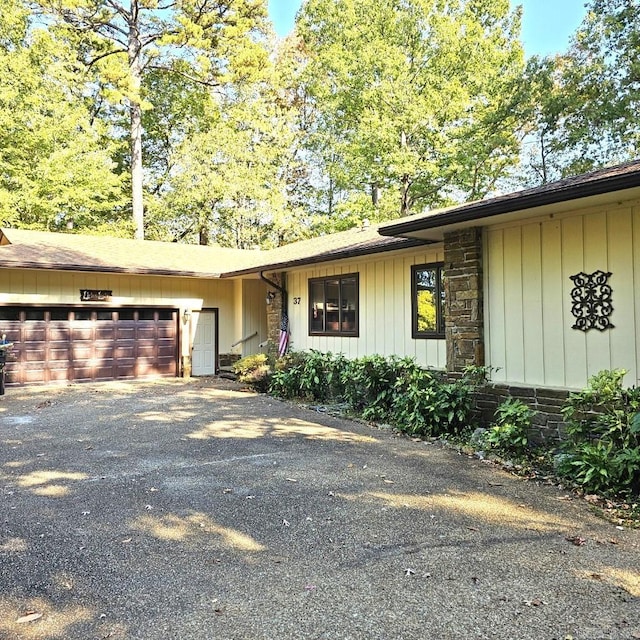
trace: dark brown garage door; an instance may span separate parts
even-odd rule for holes
[[[9,356],[6,369],[6,381],[8,385],[68,381],[91,381],[177,375],[178,312],[174,309],[158,309],[58,308],[0,307],[0,334],[5,333],[8,340],[15,344]]]

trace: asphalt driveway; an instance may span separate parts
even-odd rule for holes
[[[101,639],[180,640],[199,639],[454,639],[491,638],[584,640],[640,638],[640,531],[619,529],[590,512],[588,504],[555,487],[535,485],[450,450],[243,391],[232,382],[204,379],[81,385],[59,388],[8,389],[0,401],[0,639]]]

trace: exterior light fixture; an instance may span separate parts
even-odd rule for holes
[[[266,303],[267,305],[271,305],[276,296],[275,292],[271,291],[270,290],[267,294],[266,299]]]
[[[187,309],[185,309],[183,313],[182,319],[184,324],[187,324],[191,316],[191,310]]]

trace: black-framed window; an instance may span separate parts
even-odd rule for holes
[[[359,330],[359,274],[350,274],[309,280],[309,335],[333,335],[358,336]]]
[[[444,319],[445,313],[444,280],[442,263],[429,264],[412,266],[411,271],[412,293],[412,338],[423,338],[444,337],[445,327]]]

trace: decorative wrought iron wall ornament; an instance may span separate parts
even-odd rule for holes
[[[613,312],[612,297],[612,287],[606,282],[612,273],[598,270],[591,274],[582,272],[569,277],[575,285],[571,292],[571,297],[573,302],[571,311],[577,321],[571,327],[585,332],[593,328],[603,331],[614,327],[609,318]]]

